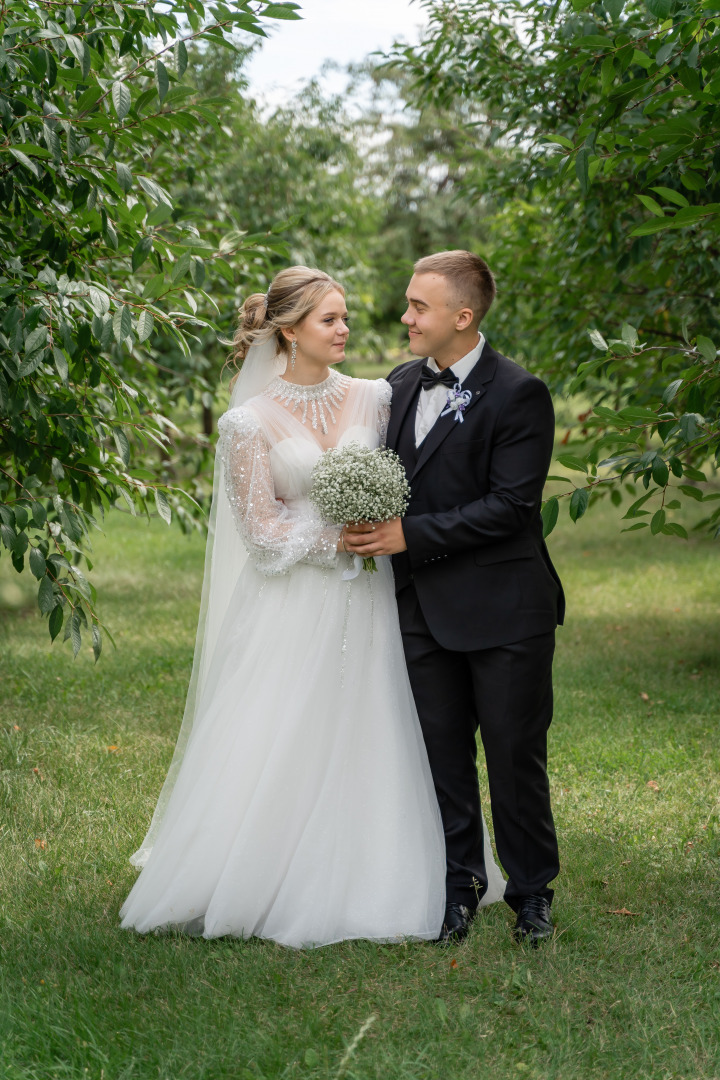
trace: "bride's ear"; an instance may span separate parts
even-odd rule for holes
[[[290,343],[294,340],[296,340],[296,335],[294,327],[287,328],[282,326],[281,331],[282,335],[287,342]]]

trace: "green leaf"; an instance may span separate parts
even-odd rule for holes
[[[131,105],[131,95],[129,87],[124,82],[116,81],[112,87],[112,100],[119,120],[122,121],[129,112]]]
[[[556,457],[557,462],[567,468],[585,473],[587,473],[588,469],[587,465],[583,460],[576,456],[571,454],[561,454]]]
[[[650,525],[651,533],[656,536],[662,529],[665,524],[666,515],[665,510],[661,508],[654,515],[651,520]]]
[[[153,300],[162,293],[165,287],[165,275],[161,273],[153,276],[146,283],[143,290],[143,298],[148,301]]]
[[[682,385],[684,380],[681,378],[675,380],[667,386],[662,396],[662,403],[668,405],[675,398]]]
[[[629,406],[620,410],[617,415],[622,419],[634,424],[639,423],[645,424],[650,423],[656,423],[659,419],[657,414],[652,410],[639,407]]]
[[[661,457],[656,456],[652,465],[652,475],[654,482],[663,489],[669,480],[669,470],[667,465]]]
[[[159,203],[163,203],[172,208],[173,204],[170,195],[161,186],[151,179],[145,176],[139,175],[138,181],[149,196]]]
[[[95,662],[99,661],[102,649],[102,636],[98,625],[93,622],[92,627],[92,643]]]
[[[179,38],[175,45],[175,54],[177,69],[177,74],[180,79],[183,75],[188,65],[188,54],[185,42]]]
[[[184,276],[190,268],[191,256],[191,252],[185,252],[178,260],[173,267],[171,276],[173,284],[177,284]]]
[[[673,217],[664,216],[662,220],[655,219],[644,223],[631,230],[629,236],[640,236],[651,235],[668,228],[672,227],[673,221]]]
[[[696,347],[698,351],[708,363],[713,363],[716,358],[717,351],[712,340],[705,336],[701,335],[697,335],[696,342]]]
[[[633,348],[636,346],[638,339],[638,334],[636,329],[628,323],[623,323],[621,333],[622,340],[624,341]]]
[[[26,354],[29,355],[41,348],[46,344],[48,336],[48,329],[46,325],[42,324],[29,333],[25,341],[24,349]]]
[[[104,223],[103,234],[109,246],[117,251],[119,246],[118,237],[112,222],[109,219]]]
[[[39,178],[40,176],[40,171],[34,162],[25,154],[13,146],[8,147],[8,149],[11,154],[15,157],[18,162],[24,166],[34,175]]]
[[[586,513],[589,500],[589,490],[586,488],[577,488],[572,494],[570,500],[569,512],[571,520],[575,522]]]
[[[658,67],[662,67],[667,61],[673,52],[676,46],[676,41],[672,38],[664,43],[657,51],[654,58]]]
[[[36,352],[23,362],[18,369],[17,378],[19,379],[24,378],[34,373],[44,362],[46,355],[46,351],[41,350]]]
[[[625,0],[604,0],[605,9],[612,20],[618,20],[622,12],[625,4]]]
[[[299,13],[300,5],[293,3],[269,3],[265,9],[260,13],[263,18],[267,18],[289,20],[297,20],[303,18]]]
[[[73,657],[76,658],[81,648],[82,642],[80,624],[80,619],[78,609],[74,610],[70,619],[70,636],[72,647]]]
[[[665,213],[657,202],[652,197],[645,195],[636,195],[636,198],[649,210],[657,217],[661,218],[665,217]]]
[[[589,186],[589,160],[590,152],[587,147],[583,147],[576,153],[575,167],[576,173],[583,195],[587,194]]]
[[[159,515],[167,524],[171,523],[172,512],[169,504],[164,492],[156,488],[154,494],[156,507]]]
[[[690,485],[683,484],[678,486],[678,489],[687,497],[699,502],[703,501],[703,493],[697,488]]]
[[[622,532],[626,532],[635,531],[649,526],[647,522],[639,522],[622,530]]]
[[[29,564],[31,572],[38,580],[42,580],[46,575],[46,561],[41,551],[37,548],[31,546],[29,557]]]
[[[574,150],[574,144],[570,139],[559,134],[553,133],[552,135],[548,134],[543,136],[548,142],[559,145],[570,150]]]
[[[706,187],[706,180],[701,174],[690,169],[680,174],[681,183],[690,191],[704,191]]]
[[[63,621],[63,609],[61,605],[57,604],[50,613],[49,622],[49,630],[52,642],[54,641],[62,629]]]
[[[543,538],[546,538],[553,530],[557,522],[559,514],[559,503],[557,497],[552,497],[544,503],[541,513],[543,526]]]
[[[667,200],[681,207],[688,207],[689,205],[688,200],[682,194],[678,192],[663,186],[651,187],[651,190]]]
[[[198,256],[193,256],[191,262],[191,276],[194,284],[197,288],[201,288],[205,280],[206,275],[204,261]]]
[[[55,604],[55,600],[52,580],[46,573],[40,581],[38,592],[38,605],[42,614],[47,614],[51,611]]]
[[[144,308],[139,317],[137,323],[137,330],[138,342],[142,343],[149,338],[153,331],[154,327],[154,319],[152,313]]]
[[[122,342],[128,336],[132,329],[132,318],[130,310],[128,306],[124,304],[117,308],[113,316],[113,332],[117,342]]]
[[[632,518],[638,516],[642,513],[648,513],[644,511],[639,510],[647,500],[657,493],[654,491],[650,491],[642,496],[634,502],[631,505],[623,516],[623,520]]]
[[[688,539],[688,534],[684,527],[678,523],[674,522],[667,522],[664,527],[663,532],[677,535],[686,540]]]
[[[608,347],[607,343],[602,334],[597,329],[589,329],[588,332],[590,339],[595,347],[603,351],[607,351]]]
[[[121,162],[116,162],[116,173],[119,184],[123,191],[128,192],[130,191],[133,185],[133,175],[129,167],[125,164]]]
[[[129,464],[130,458],[130,446],[126,434],[122,428],[116,428],[112,430],[114,439],[119,454],[126,468]]]
[[[65,40],[70,50],[79,63],[83,78],[87,78],[90,72],[91,66],[91,54],[85,43],[82,39],[66,33]]]
[[[156,84],[159,98],[161,103],[163,101],[169,88],[169,76],[166,68],[162,61],[158,59],[156,62]]]
[[[665,20],[673,9],[673,0],[646,0],[646,5],[650,13],[660,20]]]
[[[153,248],[153,237],[150,233],[140,239],[136,245],[132,253],[132,268],[134,272],[145,262]]]

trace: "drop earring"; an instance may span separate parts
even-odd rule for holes
[[[291,358],[290,363],[291,371],[294,371],[296,362],[297,350],[297,343],[294,339],[291,344]]]

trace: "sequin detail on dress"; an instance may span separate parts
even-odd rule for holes
[[[218,450],[222,458],[225,486],[236,525],[251,558],[259,571],[270,576],[288,572],[298,561],[329,568],[338,564],[337,545],[341,530],[337,527],[326,525],[308,501],[290,507],[276,497],[270,459],[270,451],[259,420],[249,407],[239,407],[226,412],[218,422],[219,439]]]

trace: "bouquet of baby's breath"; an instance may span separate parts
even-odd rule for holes
[[[379,448],[374,450],[356,443],[350,443],[344,448],[326,450],[313,470],[309,497],[326,521],[339,525],[352,523],[386,521],[404,515],[409,501],[410,489],[402,462],[392,450]],[[377,570],[373,557],[363,559],[363,569],[370,571]]]

